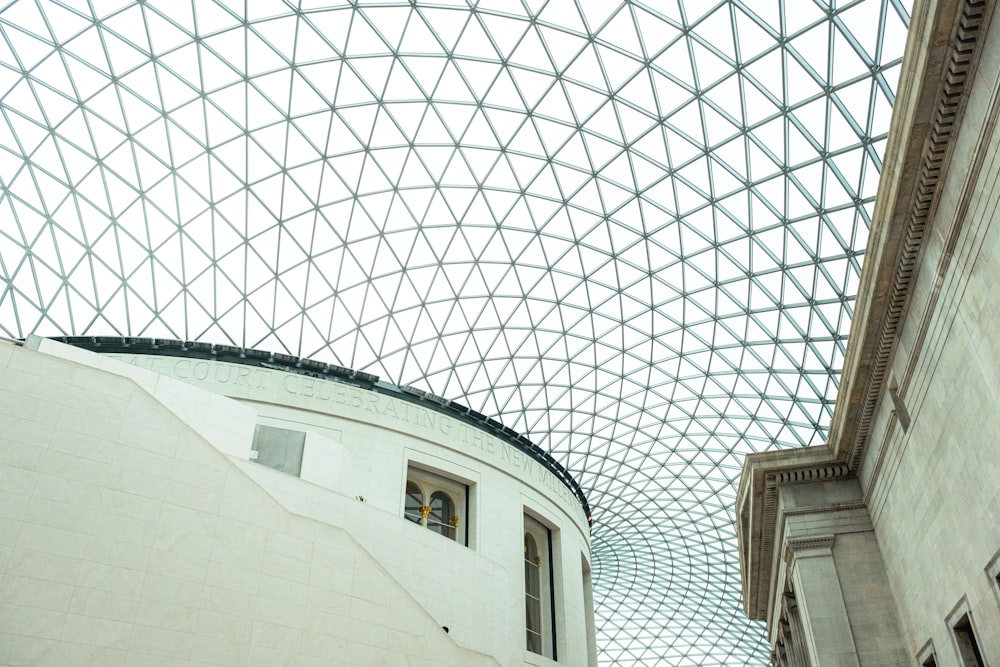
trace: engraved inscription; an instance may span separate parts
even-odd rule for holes
[[[492,460],[522,479],[541,486],[570,504],[576,504],[576,498],[564,484],[545,467],[517,448],[475,427],[428,408],[387,395],[321,379],[263,368],[222,363],[212,361],[138,355],[107,355],[137,366],[189,382],[223,385],[219,391],[225,394],[225,386],[284,392],[291,396],[327,402],[366,412],[406,426],[408,432],[414,427],[430,430],[460,444],[460,449],[477,451],[487,460]]]

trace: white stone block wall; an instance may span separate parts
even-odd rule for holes
[[[235,371],[239,402],[153,371],[46,341],[33,341],[39,352],[0,343],[0,664],[197,664],[478,665],[553,664],[524,650],[522,516],[526,506],[556,529],[559,664],[593,664],[592,617],[587,611],[582,558],[590,560],[584,520],[574,498],[550,497],[537,472],[517,478],[525,463],[496,451],[486,460],[461,453],[453,439],[436,442],[416,434],[331,412],[327,401],[291,407],[285,385],[250,386],[264,376]],[[457,544],[401,518],[407,460],[453,475],[470,484],[473,528],[469,547]],[[307,431],[301,479],[247,461],[254,422]]]
[[[776,539],[780,547],[775,550],[775,588],[772,592],[777,598],[768,621],[771,642],[775,642],[780,621],[785,613],[780,597],[790,590],[796,600],[807,643],[796,648],[809,656],[813,666],[834,665],[876,666],[910,664],[899,633],[896,607],[877,540],[856,478],[784,485],[778,491],[777,523],[779,530]]]
[[[860,472],[909,651],[914,657],[931,641],[940,667],[961,665],[953,634],[946,621],[951,611],[966,600],[987,665],[1000,664],[1000,591],[985,569],[1000,550],[1000,388],[1000,135],[996,128],[1000,75],[1000,26],[995,16],[983,41],[983,53],[941,193],[900,338],[891,369],[901,403],[910,415],[909,427],[904,429],[888,393],[882,398],[871,435],[872,449]]]

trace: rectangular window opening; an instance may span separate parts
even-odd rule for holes
[[[998,550],[988,564],[985,570],[989,585],[993,592],[998,604],[1000,604],[1000,550]]]
[[[469,532],[468,519],[470,515],[469,486],[463,483],[435,473],[408,465],[407,472],[404,505],[404,518],[433,532],[465,546],[469,546]]]
[[[556,647],[556,623],[554,586],[555,578],[553,558],[554,553],[551,529],[529,515],[524,514],[524,569],[526,649],[531,652],[557,660]]]
[[[595,615],[594,614],[593,591],[591,568],[586,556],[581,552],[581,564],[583,576],[584,606],[585,621],[586,625],[588,646],[588,658],[589,664],[597,664]]]
[[[928,639],[921,649],[916,655],[916,663],[922,667],[937,667],[935,647],[932,640]]]
[[[258,463],[289,474],[300,477],[305,437],[304,432],[263,425],[256,425],[251,450],[257,454],[251,458]]]
[[[963,665],[966,667],[985,667],[985,663],[968,613],[962,615],[953,627],[954,633]]]

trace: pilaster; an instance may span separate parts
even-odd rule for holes
[[[854,638],[833,554],[834,535],[824,535],[817,537],[795,538],[787,540],[785,546],[785,557],[788,575],[792,581],[804,626],[805,647],[810,665],[817,667],[855,667],[861,665],[856,652]]]
[[[811,667],[808,657],[807,648],[807,642],[800,615],[798,603],[794,594],[789,592],[784,594],[782,598],[782,615],[788,627],[789,643],[792,654],[792,664],[798,667]]]

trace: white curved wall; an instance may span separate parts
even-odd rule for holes
[[[46,340],[32,339],[35,351],[3,345],[0,360],[17,360],[15,370],[3,365],[4,386],[28,386],[21,404],[58,396],[90,403],[107,387],[115,387],[107,402],[146,397],[155,407],[137,416],[125,402],[118,417],[127,428],[108,422],[105,449],[136,465],[116,473],[135,487],[146,477],[184,476],[162,459],[160,469],[142,456],[144,442],[152,449],[174,420],[191,434],[189,446],[213,466],[214,474],[193,471],[189,505],[206,495],[222,503],[214,481],[236,479],[245,495],[238,525],[258,525],[262,548],[235,555],[238,563],[220,575],[245,595],[258,586],[254,605],[291,604],[301,610],[278,626],[325,611],[296,603],[333,591],[345,598],[334,608],[352,629],[335,664],[370,664],[372,646],[416,664],[551,664],[524,649],[523,516],[528,511],[552,528],[558,663],[594,664],[592,612],[584,582],[590,553],[586,517],[572,493],[548,471],[515,448],[460,421],[395,397],[276,370],[189,359],[140,355],[97,355]],[[401,518],[407,465],[436,472],[469,485],[468,548]],[[301,479],[249,461],[253,429],[257,423],[306,432]],[[194,624],[179,630],[150,625],[135,617],[143,598],[143,587],[124,596],[124,618],[105,618],[101,613],[119,613],[96,604],[92,618],[130,625],[129,637],[168,630],[186,659],[197,660],[204,641]],[[20,502],[26,510],[16,518],[18,537],[3,540],[4,586],[32,589],[37,600],[49,581],[10,570],[29,551],[50,554],[21,543],[21,527],[35,524],[28,510],[37,503],[29,493]],[[280,647],[268,646],[268,620],[255,619],[242,624],[237,618],[230,625],[244,627],[238,664],[266,664],[270,651],[295,651],[294,641]],[[49,436],[34,423],[10,414],[24,446],[42,450]],[[45,612],[70,617],[82,589],[75,581],[50,582],[68,600]],[[214,507],[185,509],[206,514],[190,520],[219,530],[232,521]],[[84,637],[51,632],[52,654],[89,644]],[[138,665],[152,653],[118,643],[105,648]],[[0,614],[0,632],[15,638],[39,638],[15,622]],[[212,553],[189,553],[193,577],[212,568]],[[186,606],[195,619],[211,614],[203,600]],[[81,387],[62,381],[56,394],[51,382],[56,377],[88,379]],[[314,557],[319,533],[328,545],[318,562]],[[164,575],[134,567],[143,582]],[[177,557],[175,576],[183,581],[185,560]],[[186,487],[177,486],[171,507],[182,500]],[[266,597],[260,598],[261,577],[266,577]],[[0,465],[14,469],[5,453]],[[345,569],[335,564],[340,558],[353,566]],[[132,442],[119,442],[127,431]],[[48,549],[65,549],[55,541]]]

